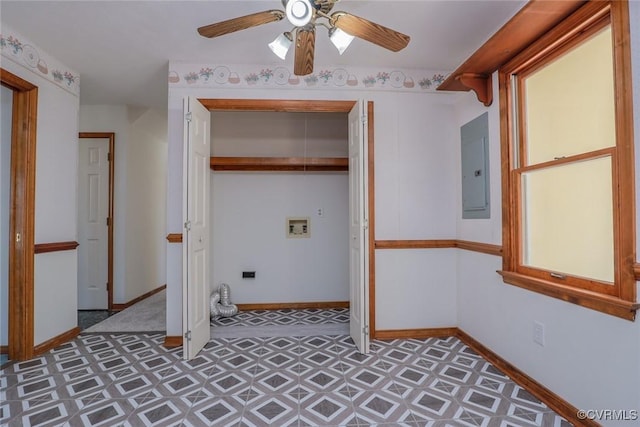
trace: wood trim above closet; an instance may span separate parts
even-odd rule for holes
[[[301,100],[284,100],[254,99],[198,99],[203,106],[209,110],[234,111],[260,111],[283,112],[340,112],[349,113],[355,104],[355,101],[323,101]]]
[[[474,90],[482,103],[486,106],[491,104],[492,89],[490,92],[491,74],[519,53],[533,42],[582,6],[586,1],[582,0],[547,1],[543,0],[531,0],[485,43],[477,50],[441,84],[438,86],[437,90],[444,91],[465,91]]]
[[[56,242],[39,244],[35,244],[34,249],[34,253],[37,254],[52,252],[58,252],[62,251],[75,250],[79,245],[79,243],[75,241],[68,241],[64,242]]]
[[[348,158],[317,158],[295,157],[210,157],[210,169],[217,171],[348,171],[349,162]]]

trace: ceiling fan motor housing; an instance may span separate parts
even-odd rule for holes
[[[286,15],[291,24],[296,27],[303,27],[310,23],[314,17],[315,7],[311,0],[287,0],[285,6]]]

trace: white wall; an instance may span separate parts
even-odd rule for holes
[[[9,89],[2,86],[0,89],[0,101],[1,105],[0,110],[0,184],[0,241],[4,244],[0,244],[0,345],[8,345],[8,248],[4,243],[8,242],[9,236],[10,215],[9,217],[10,187],[11,129],[12,121],[12,102],[13,92]]]
[[[628,321],[503,283],[496,271],[501,269],[501,258],[462,250],[458,254],[458,323],[459,327],[542,384],[579,408],[588,409],[637,409],[640,396],[637,381],[640,376],[640,323]],[[497,79],[494,75],[494,103],[489,109],[492,215],[488,220],[461,220],[459,196],[456,202],[457,238],[501,245],[499,113]],[[458,127],[487,110],[470,94],[465,94],[456,107]],[[635,70],[640,70],[640,2],[630,2],[632,33],[633,66]],[[635,72],[634,83],[636,141],[640,131],[640,73]],[[544,347],[534,344],[532,337],[534,320],[545,325],[546,342]],[[636,189],[640,188],[640,150],[636,149]],[[622,426],[630,423],[601,420],[604,426]],[[636,206],[637,221],[640,225],[640,203]],[[456,174],[460,176],[459,161]],[[461,191],[459,178],[457,194]],[[459,141],[455,146],[459,152]]]
[[[421,100],[389,95],[376,103],[375,155],[375,219],[377,240],[448,239],[455,234],[455,217],[452,213],[455,205],[455,171],[451,166],[457,159],[454,155],[457,136],[452,109],[438,94],[423,94]],[[376,330],[427,328],[455,326],[457,309],[455,301],[456,289],[455,251],[446,249],[415,250],[375,250],[376,324]]]
[[[249,173],[233,172],[215,172],[211,174],[212,274],[212,285],[215,289],[221,283],[229,283],[234,303],[262,303],[328,301],[348,301],[349,266],[348,261],[348,173],[286,172]],[[213,156],[265,157],[348,157],[348,118],[346,113],[227,112],[215,111],[211,113],[211,152]],[[289,239],[285,237],[285,221],[286,217],[310,217],[311,238]],[[257,271],[256,279],[241,279],[241,271]],[[323,216],[317,216],[317,209],[323,209]]]
[[[397,250],[376,250],[376,330],[400,329],[445,328],[456,326],[457,321],[456,288],[456,249],[409,249]]]
[[[451,95],[384,91],[351,91],[347,89],[306,90],[300,89],[267,88],[247,90],[238,89],[169,87],[169,148],[167,222],[167,233],[182,233],[182,139],[183,135],[182,100],[187,95],[205,98],[356,100],[362,97],[375,102],[375,179],[376,233],[378,239],[420,239],[449,237],[455,234],[456,219],[452,214],[455,204],[455,173],[454,169],[456,132],[452,108],[448,104]],[[397,321],[406,313],[405,305],[417,300],[426,301],[411,319],[413,327],[450,326],[455,316],[455,295],[456,273],[451,271],[446,274],[426,274],[423,269],[405,270],[406,265],[392,260],[405,257],[401,251],[394,255],[381,255],[375,266],[386,272],[375,280],[378,297],[376,304],[377,329],[391,329],[410,327]],[[167,314],[167,335],[181,335],[181,260],[178,244],[169,244],[167,264],[168,295]],[[417,262],[444,268],[455,263],[455,251],[423,251],[424,260]],[[441,306],[450,307],[441,317],[430,311],[428,301],[432,301],[431,307]],[[379,294],[394,294],[394,305],[380,299]],[[407,263],[416,266],[415,258],[409,256]]]
[[[39,75],[31,72],[11,61],[3,61],[3,68],[25,79],[38,87],[38,98],[35,213],[35,244],[66,241],[73,241],[77,239],[76,217],[77,143],[79,98]],[[77,255],[76,251],[66,251],[58,253],[44,253],[35,255],[34,290],[35,295],[34,344],[38,345],[77,326],[76,312],[77,306],[77,279],[76,275]]]
[[[165,274],[166,248],[165,244],[166,168],[167,145],[166,140],[166,117],[162,112],[152,109],[143,109],[121,105],[83,105],[80,109],[80,128],[82,132],[115,132],[114,235],[114,303],[125,303],[166,283]]]
[[[129,107],[129,117],[130,129],[127,153],[126,212],[126,287],[124,295],[125,300],[129,301],[166,283],[166,216],[165,212],[166,200],[167,136],[167,120],[165,112],[152,109],[139,110]]]
[[[211,115],[211,152],[212,156],[265,157],[348,157],[348,118],[346,113],[312,113],[213,111]]]
[[[253,173],[213,172],[212,177],[212,203],[211,216],[213,248],[212,253],[212,284],[215,288],[221,283],[229,283],[233,303],[260,303],[334,301],[349,301],[348,175],[344,173]],[[310,217],[310,238],[286,238],[286,217]],[[256,271],[256,279],[241,279],[241,271]],[[317,216],[317,208],[323,208],[323,216]]]

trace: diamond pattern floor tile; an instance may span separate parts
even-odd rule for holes
[[[181,349],[167,349],[163,346],[164,334],[152,333],[133,334],[109,333],[105,334],[83,334],[74,340],[29,361],[7,364],[0,373],[0,424],[10,426],[236,426],[438,426],[494,426],[509,427],[548,426],[566,427],[571,425],[456,338],[443,338],[373,341],[368,355],[358,353],[350,337],[339,335],[220,338],[210,341],[199,355],[191,361],[181,361]],[[348,310],[279,310],[275,312],[240,313],[237,317],[219,320],[220,324],[242,324],[248,327],[265,323],[287,326],[297,323],[348,322]]]

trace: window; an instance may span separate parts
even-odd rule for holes
[[[636,311],[635,246],[634,165],[628,6],[626,2],[589,2],[501,68],[499,74],[500,86],[503,180],[503,269],[500,273],[505,282],[624,318],[634,320]]]

